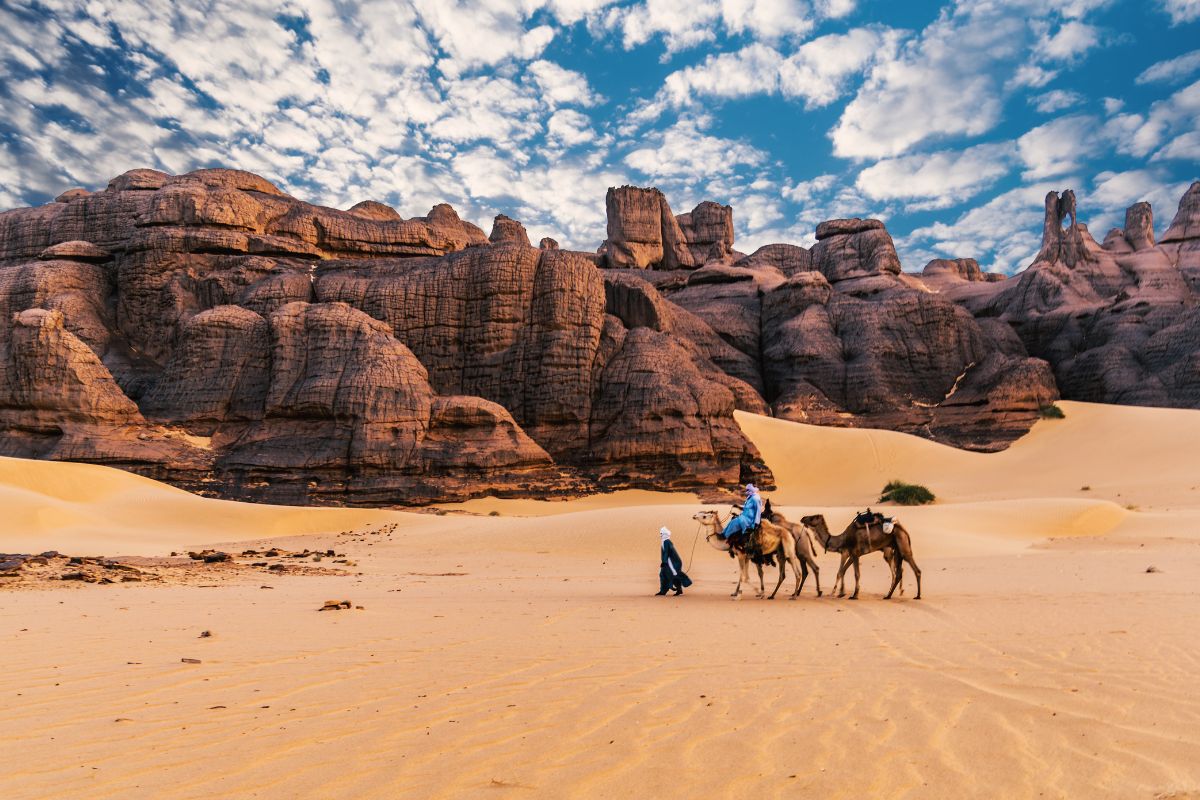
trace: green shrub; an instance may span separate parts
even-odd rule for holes
[[[1040,405],[1039,412],[1041,417],[1045,419],[1061,419],[1065,418],[1065,414],[1061,408],[1055,404]]]
[[[931,503],[936,499],[934,494],[926,487],[897,480],[892,480],[884,487],[880,498],[880,502],[892,502],[902,505],[922,505]]]

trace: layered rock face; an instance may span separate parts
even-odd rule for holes
[[[757,394],[715,367],[702,348],[661,333],[645,337],[609,314],[604,279],[592,256],[558,249],[552,239],[534,249],[519,221],[497,216],[490,238],[444,205],[408,221],[384,204],[366,201],[345,212],[313,206],[289,197],[258,176],[231,170],[206,170],[179,176],[138,169],[113,180],[106,191],[71,190],[47,206],[0,213],[0,449],[9,455],[92,460],[130,468],[207,494],[290,503],[405,503],[464,498],[483,493],[543,496],[622,486],[703,487],[771,477],[732,419],[734,406]],[[686,241],[675,223],[673,251],[689,259]],[[710,346],[724,346],[710,330]]]
[[[535,249],[520,221],[498,215],[488,236],[443,204],[412,220],[373,200],[339,212],[290,197],[259,176],[233,170],[204,170],[180,176],[138,169],[114,179],[105,191],[70,190],[48,205],[0,215],[0,454],[111,463],[208,494],[287,503],[395,504],[457,499],[483,494],[547,496],[618,487],[697,488],[772,478],[732,417],[736,409],[822,424],[886,427],[981,451],[1002,448],[1033,425],[1041,407],[1059,397],[1200,408],[1200,183],[1188,191],[1172,224],[1156,244],[1150,206],[1137,203],[1100,246],[1076,219],[1073,193],[1048,195],[1043,246],[1036,263],[1013,279],[984,273],[973,259],[936,259],[919,275],[904,274],[891,237],[878,219],[831,220],[818,225],[814,247],[772,243],[747,256],[734,249],[733,210],[710,201],[676,217],[659,190],[624,186],[608,191],[608,238],[596,255],[564,250],[547,237]]]
[[[1200,182],[1188,189],[1169,228],[1156,245],[1150,204],[1137,202],[1126,212],[1126,228],[1112,230],[1099,246],[1080,222],[1062,228],[1062,206],[1048,197],[1043,246],[1035,262],[1012,279],[985,287],[951,287],[945,292],[979,316],[1006,322],[1016,332],[1030,353],[1051,362],[1062,396],[1080,400],[1141,405],[1200,408]],[[1068,192],[1070,209],[1074,208],[1074,195]]]
[[[662,291],[671,301],[696,314],[758,369],[759,381],[749,381],[777,417],[826,425],[881,427],[914,433],[962,447],[984,450],[1000,449],[1027,430],[1038,417],[1039,409],[1059,396],[1047,363],[1030,357],[1011,329],[979,322],[952,301],[934,294],[919,280],[903,274],[891,237],[878,220],[829,220],[817,228],[818,243],[809,251],[792,245],[769,245],[729,266],[714,263],[690,273],[682,286],[663,284]]]

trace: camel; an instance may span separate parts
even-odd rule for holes
[[[848,565],[853,564],[856,584],[851,599],[857,599],[859,591],[859,557],[880,550],[892,569],[892,584],[884,599],[890,599],[902,582],[903,562],[907,561],[915,574],[917,582],[917,592],[913,599],[921,599],[921,571],[914,560],[910,535],[900,523],[895,523],[891,533],[884,533],[882,524],[875,522],[861,527],[852,521],[840,535],[831,535],[823,515],[810,515],[802,518],[802,523],[815,531],[817,539],[827,551],[835,550],[842,554],[842,558],[835,584],[835,590],[840,586],[839,597],[844,596],[844,575]]]
[[[764,556],[774,556],[778,559],[779,575],[776,587],[767,599],[774,599],[786,576],[786,565],[790,563],[796,576],[796,588],[789,599],[795,599],[799,594],[807,575],[807,564],[798,559],[796,537],[788,530],[763,519],[759,538],[759,548]],[[733,552],[739,563],[739,580],[731,597],[740,598],[743,583],[749,583],[749,572],[750,554],[741,548],[734,548],[722,535],[725,525],[716,510],[702,510],[692,517],[710,529],[705,539],[713,548],[723,552]],[[755,596],[762,598],[765,594],[762,560],[755,560],[761,585]],[[816,559],[806,556],[805,560],[817,571]],[[818,596],[820,591],[818,582]]]
[[[808,569],[811,568],[816,582],[816,590],[818,598],[823,594],[820,588],[819,575],[820,570],[816,557],[816,545],[813,531],[805,525],[788,520],[783,514],[777,511],[770,510],[768,520],[773,524],[783,528],[791,533],[795,541],[796,554],[800,561],[801,573],[800,586],[797,590],[797,594],[801,591],[807,578]]]

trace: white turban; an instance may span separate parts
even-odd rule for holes
[[[660,534],[661,541],[667,541],[671,536],[671,532],[666,526],[661,527],[659,532]]]
[[[748,494],[758,494],[758,489],[754,484],[750,483],[745,486],[745,492]]]

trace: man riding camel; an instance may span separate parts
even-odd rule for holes
[[[751,483],[746,485],[745,489],[746,499],[743,504],[739,515],[731,519],[725,528],[722,535],[726,540],[730,540],[733,536],[747,535],[761,524],[763,505],[757,487]]]

